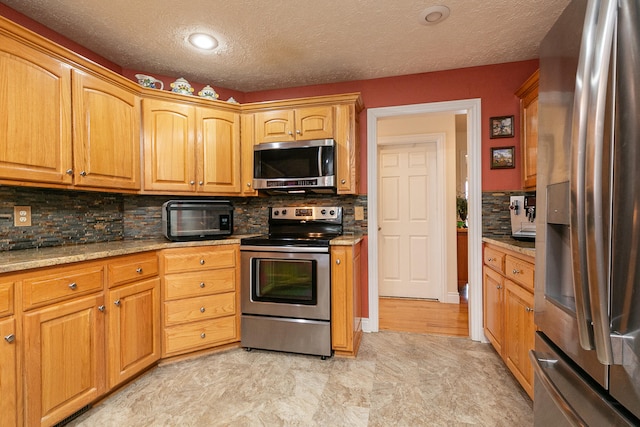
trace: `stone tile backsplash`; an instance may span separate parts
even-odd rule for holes
[[[511,223],[509,207],[510,203],[510,196],[514,195],[531,194],[535,193],[524,193],[521,191],[498,191],[494,192],[483,192],[482,197],[482,237],[511,237]]]
[[[162,237],[161,207],[164,202],[173,199],[194,199],[190,197],[127,195],[112,193],[89,192],[0,186],[0,251],[4,251],[132,239],[156,239]],[[344,208],[344,231],[366,233],[367,220],[367,196],[310,195],[306,196],[279,196],[239,198],[217,198],[231,201],[234,206],[234,234],[267,233],[267,228],[268,206],[338,205]],[[33,225],[28,227],[13,227],[13,209],[15,205],[31,206]],[[365,221],[355,221],[354,206],[364,206]]]

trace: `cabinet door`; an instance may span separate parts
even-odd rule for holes
[[[113,84],[94,76],[75,70],[73,74],[74,169],[75,184],[84,186],[140,190],[140,101],[136,95]]]
[[[39,51],[30,48],[8,37],[0,36],[0,117],[0,179],[41,182],[61,184],[71,184],[73,178],[66,171],[72,169],[71,96],[71,68]]]
[[[357,194],[359,189],[358,185],[359,173],[359,153],[357,140],[359,132],[355,115],[355,107],[352,105],[338,105],[336,108],[336,126],[334,138],[336,142],[336,168],[337,190],[338,194]]]
[[[144,190],[157,190],[187,192],[195,191],[195,117],[193,108],[189,106],[167,101],[144,99],[143,104],[144,175]]]
[[[244,114],[241,118],[241,178],[242,196],[255,196],[259,193],[253,189],[254,161],[253,148],[256,140],[255,131],[255,114]]]
[[[29,368],[25,370],[25,387],[26,425],[53,425],[99,397],[105,391],[105,338],[104,334],[105,316],[98,308],[104,309],[104,296],[100,294],[59,304],[25,314],[23,327],[25,336],[24,361]]]
[[[522,175],[523,181],[523,188],[526,190],[531,190],[535,191],[536,187],[537,165],[538,125],[538,98],[539,76],[539,70],[536,70],[518,90],[516,94],[520,99],[521,129],[521,139],[523,171]]]
[[[333,138],[334,134],[333,106],[317,106],[315,107],[300,108],[295,110],[295,129],[296,139],[303,140],[326,139]]]
[[[505,280],[506,284],[505,299],[505,362],[528,394],[533,400],[533,369],[528,354],[530,350],[534,348],[535,331],[533,310],[534,302],[533,294],[509,280]]]
[[[10,317],[0,321],[0,421],[0,425],[5,426],[17,426],[18,422],[17,418],[18,414],[17,407],[17,358],[16,360],[17,353],[16,349],[17,343],[15,335],[16,334],[15,321],[14,317]]]
[[[239,194],[241,190],[240,171],[241,162],[240,145],[240,121],[239,114],[209,108],[199,107],[196,110],[197,142],[196,156],[198,164],[197,168],[198,182],[197,191],[211,193],[232,193]]]
[[[332,346],[336,353],[348,355],[356,355],[361,335],[361,302],[359,285],[360,279],[360,243],[354,247],[348,246],[336,246],[331,248],[332,314]]]
[[[503,277],[499,274],[488,267],[484,265],[483,270],[483,289],[484,303],[483,310],[485,334],[496,350],[501,356],[503,353],[503,347],[504,335],[503,331],[504,319],[503,300],[504,302],[504,292]]]
[[[293,141],[297,138],[294,133],[295,127],[294,114],[294,110],[275,110],[271,111],[259,112],[255,114],[256,136],[256,143],[282,142]]]
[[[160,310],[160,279],[156,278],[119,287],[109,291],[108,304],[108,373],[110,389],[138,373],[159,360],[161,349]]]

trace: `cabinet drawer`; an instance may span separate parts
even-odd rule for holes
[[[228,245],[218,247],[184,248],[164,251],[163,256],[164,274],[183,272],[189,272],[234,267],[236,258],[236,246]]]
[[[505,255],[504,253],[485,246],[484,253],[484,263],[494,269],[500,272],[504,273],[504,263]]]
[[[510,279],[517,282],[533,291],[534,287],[534,272],[535,268],[534,265],[528,262],[509,255],[507,255],[505,259],[505,275]]]
[[[39,275],[34,277],[24,279],[22,289],[24,310],[45,304],[99,291],[103,290],[104,280],[104,266],[101,264],[94,264],[90,266],[71,268],[62,268],[53,270],[48,274]]]
[[[163,345],[164,349],[163,356],[210,347],[216,345],[238,341],[236,320],[236,316],[229,316],[220,318],[169,327],[164,329]]]
[[[192,298],[168,302],[164,304],[164,324],[169,325],[214,318],[236,314],[235,301],[235,292],[223,294]]]
[[[10,315],[14,313],[14,297],[15,285],[12,281],[7,283],[0,283],[0,317]]]
[[[187,273],[165,276],[164,281],[164,299],[169,300],[200,296],[226,292],[233,292],[236,287],[236,268],[223,269],[204,272]]]
[[[158,263],[158,258],[155,252],[150,252],[137,255],[133,255],[120,258],[110,262],[109,261],[107,273],[109,287],[116,286],[125,283],[158,275],[159,268]]]

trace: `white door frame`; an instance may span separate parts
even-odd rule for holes
[[[469,223],[469,331],[471,340],[487,342],[483,330],[482,299],[482,222],[481,214],[482,194],[481,150],[482,146],[481,129],[481,98],[471,99],[368,109],[367,118],[368,206],[368,287],[369,317],[363,321],[363,330],[369,332],[377,332],[379,328],[378,283],[378,246],[377,231],[378,227],[377,208],[378,179],[377,166],[378,149],[377,122],[379,118],[430,113],[456,113],[467,112],[467,140],[469,191],[468,219]]]
[[[443,224],[445,216],[444,212],[445,196],[445,145],[446,137],[445,133],[432,133],[430,134],[421,134],[383,137],[379,137],[377,141],[376,150],[382,146],[386,146],[435,143],[436,147],[436,197],[438,204],[433,220],[438,224]],[[439,264],[435,265],[436,273],[441,283],[439,301],[447,301],[448,297],[446,282],[445,278],[447,277],[445,263],[446,256],[444,254],[443,258]],[[443,227],[437,227],[434,237],[439,244],[439,253],[446,254],[445,235]],[[376,162],[376,176],[378,173],[378,166]]]

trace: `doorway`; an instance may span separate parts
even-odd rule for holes
[[[377,212],[378,198],[378,174],[376,166],[378,162],[378,119],[430,113],[455,113],[467,115],[467,142],[469,189],[468,217],[469,227],[469,335],[472,340],[485,341],[482,326],[481,220],[481,99],[465,100],[369,109],[367,114],[368,156],[368,195],[369,277],[369,317],[363,324],[363,330],[371,332],[378,332],[379,320],[378,299],[379,293],[378,278],[378,253],[379,249],[378,234],[379,221]]]

